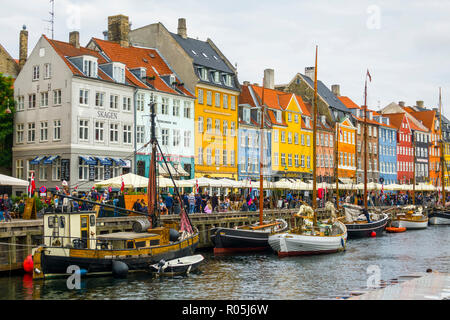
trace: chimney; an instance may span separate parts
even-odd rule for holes
[[[264,86],[265,88],[274,89],[274,70],[272,69],[265,69],[264,72]]]
[[[79,32],[78,31],[74,31],[69,33],[69,43],[73,46],[77,48],[80,48],[79,36]]]
[[[310,79],[314,81],[315,77],[315,67],[306,67],[305,70],[305,76],[309,77]]]
[[[108,40],[108,31],[106,30],[107,31],[103,31],[104,40]]]
[[[244,81],[243,84],[245,86],[249,86],[250,84],[250,82],[248,81]]]
[[[129,19],[127,16],[121,15],[114,16],[108,16],[108,40],[118,43],[123,47],[129,47],[129,29],[130,31]]]
[[[23,25],[23,29],[20,31],[19,44],[19,67],[21,70],[23,66],[26,62],[28,54],[28,32],[25,25]]]
[[[187,38],[187,34],[186,19],[184,18],[179,18],[178,21],[178,32],[177,30],[178,35],[185,39]]]
[[[416,101],[416,103],[417,107],[422,108],[423,108],[424,104],[424,101]]]
[[[399,101],[398,104],[400,107],[404,107],[405,106],[405,102],[403,101]]]
[[[334,84],[336,85],[332,85],[331,87],[333,94],[337,97],[341,96],[340,95],[340,85]]]

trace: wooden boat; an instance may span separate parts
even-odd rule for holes
[[[390,233],[399,233],[407,231],[405,227],[398,228],[400,227],[386,227],[386,231]]]
[[[312,215],[304,216],[307,211],[312,212],[312,208],[302,204],[298,214],[294,215],[296,221],[295,225],[299,225],[286,232],[280,233],[269,236],[269,243],[272,249],[277,253],[279,257],[317,254],[332,253],[345,250],[347,235],[347,228],[342,222],[335,220],[331,223],[328,221],[319,222],[314,226]]]
[[[231,228],[215,227],[211,229],[211,240],[214,245],[214,253],[217,254],[243,252],[256,252],[258,251],[271,250],[268,242],[268,237],[272,234],[278,233],[287,230],[288,226],[287,222],[282,219],[273,219],[269,221],[263,221],[263,183],[264,179],[263,175],[264,139],[265,108],[264,101],[264,95],[265,87],[263,86],[261,108],[260,135],[260,174],[259,217],[259,223]]]
[[[150,266],[151,271],[159,275],[172,276],[177,275],[188,274],[193,271],[195,271],[204,259],[204,258],[201,254],[196,255],[188,256],[167,261],[162,260],[156,264]]]
[[[75,265],[80,269],[81,274],[110,274],[122,276],[129,271],[147,271],[151,265],[162,260],[170,260],[192,255],[198,246],[199,240],[198,230],[194,228],[185,210],[181,208],[180,221],[169,224],[160,225],[156,185],[156,147],[158,147],[166,165],[165,157],[159,146],[154,130],[155,126],[154,102],[151,106],[152,112],[152,154],[150,166],[148,192],[148,214],[132,211],[132,212],[146,216],[136,221],[132,228],[141,232],[119,232],[107,234],[97,234],[96,223],[96,212],[45,212],[44,217],[44,244],[32,250],[33,260],[33,278],[38,279],[44,279],[48,277],[62,275],[67,276],[68,267]],[[181,199],[178,190],[172,176],[171,176],[178,198]],[[64,195],[59,196],[79,201],[87,201]],[[93,203],[97,205],[108,206],[103,204]],[[131,210],[121,209],[126,212]]]
[[[429,224],[432,225],[446,225],[450,224],[450,211],[444,211],[443,208],[434,208],[433,212],[428,216],[429,218]]]
[[[393,217],[391,221],[391,226],[400,228],[404,227],[408,230],[415,229],[423,229],[427,228],[428,224],[428,217],[422,213],[422,207],[418,207],[416,210],[416,206],[412,205],[404,208],[398,212],[395,212]]]
[[[250,252],[270,250],[270,246],[268,242],[268,239],[270,235],[285,231],[287,230],[288,226],[287,222],[282,219],[277,219],[274,221],[264,221],[261,225],[258,223],[251,225],[241,226],[234,228],[228,228],[218,227],[211,229],[211,240],[214,245],[214,253],[216,254],[225,253]]]
[[[346,225],[347,229],[348,238],[350,239],[368,237],[372,237],[374,231],[377,237],[378,236],[382,235],[387,225],[389,220],[389,216],[385,213],[369,212],[369,216],[370,222],[367,221],[367,217],[361,213],[363,209],[359,206],[356,205],[344,204],[345,218],[344,224]]]

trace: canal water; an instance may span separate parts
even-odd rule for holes
[[[43,282],[33,282],[29,276],[0,276],[0,299],[17,300],[39,299],[50,300],[55,299],[124,300],[159,299],[163,300],[188,299],[224,300],[261,299],[288,300],[333,298],[367,286],[367,281],[373,270],[379,270],[381,280],[387,280],[410,273],[424,272],[430,267],[433,271],[450,272],[450,226],[430,226],[426,229],[394,234],[388,234],[375,238],[348,240],[345,252],[324,255],[280,258],[271,253],[224,256],[215,256],[210,252],[201,252],[205,259],[198,272],[183,276],[168,278],[152,278],[147,274],[131,274],[125,279],[115,279],[111,277],[84,278],[81,283],[81,289],[68,290],[65,279],[56,279]]]

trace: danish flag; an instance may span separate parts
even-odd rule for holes
[[[33,171],[31,174],[29,189],[28,192],[29,190],[30,197],[32,197],[36,188],[35,184],[34,173]]]

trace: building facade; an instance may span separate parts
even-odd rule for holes
[[[397,183],[397,132],[394,126],[391,125],[388,117],[385,117],[381,115],[377,115],[374,119],[380,123],[379,130],[379,137],[378,141],[379,149],[379,182],[385,185]]]
[[[338,176],[339,180],[343,183],[350,184],[356,184],[356,148],[355,150],[356,142],[356,128],[353,124],[350,118],[346,117],[339,122],[336,122],[336,128],[338,137],[337,146],[337,154],[338,162],[336,163],[338,170]]]

